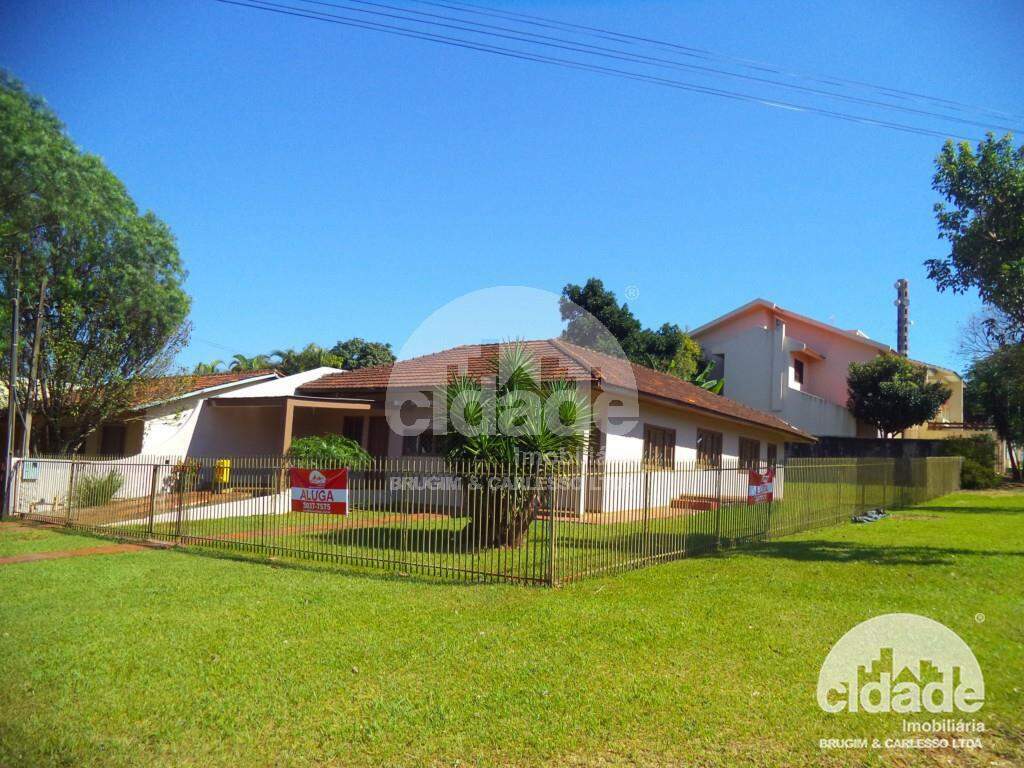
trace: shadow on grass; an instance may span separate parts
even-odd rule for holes
[[[905,507],[894,510],[900,512],[911,512],[915,511],[928,512],[951,512],[967,514],[991,514],[1014,515],[1024,514],[1024,502],[1019,506],[1014,507],[1008,506],[979,506],[973,505],[968,507],[950,506],[936,506],[925,504],[913,507]]]
[[[458,578],[425,572],[414,567],[396,563],[386,566],[354,563],[325,556],[320,558],[286,553],[274,554],[262,551],[229,547],[223,548],[185,544],[172,549],[189,555],[215,560],[222,560],[265,568],[283,569],[291,571],[332,574],[349,577],[358,577],[366,580],[394,583],[413,583],[436,586],[478,586],[499,581],[482,574],[477,578]],[[506,586],[519,586],[514,583],[507,583]]]
[[[1023,551],[1001,551],[919,546],[869,545],[860,543],[813,540],[790,541],[776,540],[742,550],[743,554],[756,557],[779,558],[800,561],[832,562],[837,563],[863,562],[875,565],[950,565],[956,556],[1024,556]]]
[[[315,534],[316,538],[330,546],[335,546],[413,552],[423,554],[447,553],[456,554],[470,554],[474,551],[467,545],[461,532],[448,529],[412,529],[399,526],[374,526],[374,527],[343,529]]]

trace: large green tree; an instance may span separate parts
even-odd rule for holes
[[[394,363],[396,358],[389,343],[368,341],[358,337],[354,337],[347,340],[337,342],[329,351],[338,361],[338,366],[347,370],[354,370],[367,367]]]
[[[965,405],[969,417],[991,423],[1002,440],[1006,441],[1010,449],[1011,470],[1015,479],[1020,480],[1022,476],[1022,469],[1018,458],[1024,450],[1024,343],[1003,346],[987,356],[977,360],[969,368],[966,378]]]
[[[7,73],[0,73],[0,252],[3,258],[0,287],[4,300],[0,334],[5,384],[9,359],[12,296],[19,288],[23,299],[18,318],[20,342],[17,387],[24,420],[36,415],[34,437],[40,450],[62,452],[76,449],[99,424],[130,407],[143,381],[166,372],[176,351],[186,341],[189,300],[182,287],[185,274],[172,233],[154,214],[140,212],[119,180],[96,158],[75,147],[54,112]]]
[[[848,408],[856,418],[876,427],[887,439],[913,426],[931,420],[951,395],[951,388],[940,382],[928,382],[926,368],[899,355],[886,353],[864,363],[850,363],[848,377]]]
[[[563,288],[560,300],[560,315],[567,324],[562,336],[566,341],[617,356],[624,354],[630,361],[669,373],[679,378],[705,386],[707,371],[701,348],[698,343],[677,325],[666,323],[656,330],[643,327],[626,303],[619,303],[614,293],[605,288],[601,279],[591,278],[583,285],[568,284]],[[716,382],[712,382],[708,389],[722,389]]]
[[[950,253],[945,258],[927,260],[928,273],[940,290],[963,292],[975,287],[985,302],[1011,321],[1019,341],[1024,331],[1024,145],[1015,149],[1012,134],[997,139],[990,133],[973,151],[967,142],[956,144],[948,140],[937,158],[933,187],[946,200],[935,205],[940,237],[950,241]]]

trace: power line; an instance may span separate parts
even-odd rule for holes
[[[1017,126],[1000,125],[898,104],[762,77],[733,72],[715,67],[686,63],[675,60],[633,53],[619,49],[597,46],[547,35],[539,35],[513,28],[481,23],[441,14],[428,13],[370,0],[348,0],[359,5],[387,9],[399,12],[395,14],[369,10],[324,0],[298,0],[308,5],[321,6],[396,19],[522,42],[651,66],[672,68],[737,79],[838,99],[854,103],[913,114],[990,129],[995,128],[1012,131],[1024,130]],[[413,14],[443,21],[425,20],[411,17],[405,14]],[[430,5],[455,8],[447,3],[431,2]],[[469,23],[480,29],[463,26]]]
[[[428,6],[441,7],[481,16],[509,20],[545,28],[562,30],[597,38],[670,49],[691,57],[727,62],[759,71],[803,79],[824,84],[852,86],[872,90],[898,98],[920,100],[959,110],[969,111],[1011,119],[1024,119],[1024,115],[1011,113],[943,98],[854,79],[789,70],[768,63],[717,53],[707,49],[694,47],[648,37],[633,35],[599,27],[587,26],[540,16],[511,11],[473,3],[435,0],[408,0],[414,3]]]
[[[940,139],[950,137],[972,140],[977,138],[864,116],[712,87],[626,70],[497,46],[491,44],[361,19],[259,0],[216,0],[222,3],[257,10],[336,24],[342,26],[371,30],[398,36],[440,43],[446,45],[518,59],[623,78],[693,92],[784,109],[803,112]]]

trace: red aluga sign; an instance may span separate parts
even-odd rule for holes
[[[774,469],[769,469],[763,473],[753,469],[749,471],[748,491],[747,504],[753,504],[771,502],[773,498],[775,471]]]
[[[347,487],[348,469],[331,470],[299,469],[293,468],[289,470],[291,491],[291,510],[329,514],[347,515]]]

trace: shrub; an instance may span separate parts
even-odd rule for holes
[[[108,474],[101,476],[87,476],[76,479],[73,501],[76,508],[82,508],[106,505],[123,485],[123,478],[120,473],[112,469]]]
[[[293,441],[287,455],[297,467],[318,467],[331,466],[355,468],[368,467],[372,460],[371,456],[355,441],[341,435],[329,435],[299,438]]]
[[[991,435],[981,434],[968,437],[948,438],[943,441],[942,448],[943,455],[952,456],[960,456],[973,461],[990,470],[994,471],[997,445]]]
[[[964,460],[961,473],[961,487],[965,489],[979,489],[992,488],[999,484],[1001,480],[995,470],[996,442],[990,435],[982,434],[968,437],[948,438],[943,441],[942,450],[943,455],[952,456],[962,456]]]
[[[992,468],[985,466],[971,458],[964,458],[961,474],[961,487],[965,489],[988,489],[996,487],[1001,483],[1002,479]]]

